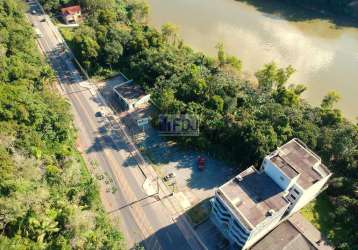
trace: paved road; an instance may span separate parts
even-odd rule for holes
[[[117,188],[117,192],[105,192],[106,184],[101,185],[102,200],[106,210],[114,218],[119,218],[121,229],[127,241],[128,247],[132,247],[136,243],[142,243],[146,249],[199,249],[187,228],[183,224],[173,223],[179,219],[172,218],[172,213],[163,201],[159,201],[145,194],[142,187],[145,178],[137,166],[128,149],[127,143],[114,128],[107,118],[96,115],[98,111],[103,111],[107,108],[96,90],[88,88],[89,84],[83,78],[73,62],[70,52],[64,50],[63,40],[59,32],[49,19],[41,13],[39,6],[35,3],[29,3],[30,9],[28,16],[31,23],[42,32],[43,37],[38,38],[39,45],[42,51],[50,60],[59,80],[62,94],[66,95],[73,109],[75,124],[79,131],[79,146],[84,152],[85,159],[89,162],[96,160],[97,166],[94,171],[108,174],[113,181],[113,185]],[[37,13],[32,13],[33,9]]]

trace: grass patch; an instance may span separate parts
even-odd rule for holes
[[[63,27],[59,28],[59,29],[63,37],[66,41],[67,42],[71,42],[73,40],[74,36],[74,32],[73,28],[66,28]]]
[[[199,203],[187,211],[187,213],[186,213],[190,220],[193,225],[198,225],[202,223],[208,219],[210,213],[211,207],[209,199],[207,199]]]
[[[106,69],[105,71],[99,72],[102,74],[98,75],[94,75],[93,77],[90,77],[95,81],[103,81],[107,79],[113,78],[121,74],[121,73],[120,69]]]
[[[316,227],[329,241],[335,241],[334,239],[339,236],[339,232],[335,231],[334,212],[335,208],[334,207],[329,200],[328,196],[325,194],[321,194],[313,201],[308,204],[308,205],[301,209],[300,213]]]
[[[77,28],[73,28],[61,27],[59,30],[63,37],[66,43],[71,50],[74,55],[77,59],[78,61],[78,53],[79,53],[76,46],[75,41],[74,43],[75,32]],[[77,64],[75,64],[76,66],[77,68]]]

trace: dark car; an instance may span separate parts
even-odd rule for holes
[[[170,173],[168,174],[164,177],[164,181],[169,181],[171,179],[175,178],[175,174],[174,173]]]

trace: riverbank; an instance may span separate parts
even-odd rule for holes
[[[358,79],[358,73],[355,66],[358,65],[358,29],[352,28],[337,27],[326,19],[322,19],[322,15],[305,14],[306,10],[301,10],[281,4],[270,6],[267,1],[255,1],[266,5],[252,5],[241,1],[225,0],[212,0],[209,6],[204,0],[163,1],[159,0],[148,0],[151,8],[149,19],[150,24],[158,28],[163,24],[169,22],[173,23],[179,27],[179,35],[183,38],[184,42],[196,50],[214,56],[218,53],[215,47],[218,42],[223,42],[226,52],[241,59],[243,63],[243,70],[248,72],[252,75],[265,64],[274,61],[283,68],[291,64],[297,71],[290,79],[290,84],[305,84],[308,89],[302,96],[313,105],[318,106],[320,101],[327,92],[334,90],[338,91],[342,97],[337,107],[343,110],[344,114],[354,122],[358,112],[354,105],[358,91],[358,86],[355,79]]]

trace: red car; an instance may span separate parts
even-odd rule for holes
[[[205,158],[200,156],[197,158],[197,163],[199,170],[204,170],[205,168]]]

